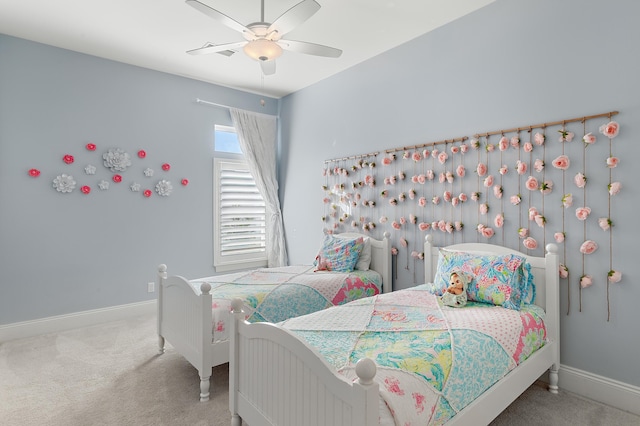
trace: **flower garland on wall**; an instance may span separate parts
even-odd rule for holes
[[[473,239],[514,248],[533,255],[543,255],[547,241],[551,240],[562,246],[561,265],[558,273],[567,286],[567,315],[571,310],[571,292],[579,291],[579,312],[583,311],[582,292],[599,281],[596,277],[605,277],[607,299],[607,322],[610,318],[609,294],[610,284],[622,281],[622,273],[614,268],[611,206],[623,185],[614,179],[613,169],[619,164],[619,159],[613,155],[613,141],[619,132],[619,124],[611,119],[617,111],[604,114],[479,134],[470,139],[465,137],[325,161],[323,172],[324,211],[322,216],[326,232],[344,232],[349,229],[377,235],[387,231],[391,232],[396,275],[400,267],[413,272],[414,285],[417,280],[416,271],[424,258],[423,245],[425,234],[432,234],[435,245],[442,246]],[[600,248],[593,235],[598,228],[609,233],[609,269],[601,274],[594,270],[599,265],[587,259]],[[609,167],[608,183],[587,185],[587,173],[591,173],[593,167]],[[592,215],[591,197],[598,199],[606,195],[609,209],[596,219]],[[588,147],[605,141],[609,144],[606,160],[592,158]],[[568,128],[575,123],[582,123],[582,143],[577,142],[574,128]],[[581,265],[567,265],[569,259],[581,258]],[[590,129],[598,118],[598,127]],[[560,146],[550,145],[556,139]],[[556,134],[557,138],[547,137]]]
[[[80,172],[87,176],[82,178],[85,182],[79,184],[68,169],[66,173],[58,174],[52,181],[53,188],[61,194],[70,194],[79,186],[80,192],[85,195],[92,194],[92,181],[101,192],[109,190],[112,183],[119,184],[124,180],[123,174],[132,166],[132,158],[129,153],[119,148],[110,148],[103,153],[100,160],[110,176],[104,176],[98,180],[95,176],[98,168],[92,164],[87,164]],[[129,185],[130,193],[140,193],[145,198],[151,197],[153,192],[162,197],[169,197],[173,191],[173,183],[167,179],[160,179],[153,184],[145,183],[145,187],[134,178]],[[61,161],[67,166],[72,166],[77,163],[75,156],[71,154],[64,154]],[[141,177],[148,179],[154,176],[154,169],[147,167],[142,172]],[[37,168],[28,169],[29,176],[37,179],[42,172]],[[85,145],[86,152],[94,153],[97,149],[97,144],[90,142]],[[137,153],[138,161],[144,161],[147,157],[147,152],[140,149]],[[162,163],[159,168],[166,173],[170,172],[172,166],[168,163]],[[180,183],[185,188],[189,183],[189,179],[181,178]]]

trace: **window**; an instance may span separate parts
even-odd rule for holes
[[[240,150],[234,128],[216,126],[215,141],[216,158],[214,159],[214,266],[217,272],[267,266],[266,245],[266,207]]]

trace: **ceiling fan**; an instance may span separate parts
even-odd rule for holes
[[[293,52],[325,57],[336,58],[342,54],[342,50],[322,45],[307,42],[282,39],[284,35],[314,15],[322,7],[314,0],[304,0],[290,8],[276,19],[273,23],[265,22],[264,15],[264,0],[261,0],[261,21],[244,25],[226,15],[198,0],[186,0],[187,4],[224,25],[241,33],[246,41],[222,44],[206,43],[203,47],[187,51],[188,54],[197,55],[219,52],[236,49],[241,47],[248,56],[260,62],[263,74],[270,75],[275,74],[275,61],[286,49]]]

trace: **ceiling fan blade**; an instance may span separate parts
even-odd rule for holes
[[[278,43],[283,49],[299,53],[325,57],[337,58],[341,56],[342,50],[323,45],[305,42],[289,40],[279,40]]]
[[[260,63],[261,69],[264,75],[271,75],[275,74],[276,69],[276,65],[275,60],[272,60],[268,61],[260,61]]]
[[[212,18],[222,24],[241,33],[245,33],[255,34],[249,28],[226,15],[197,0],[186,0],[186,3],[201,12]]]
[[[318,11],[321,6],[314,0],[305,0],[290,8],[274,21],[269,27],[266,33],[270,33],[273,31],[277,31],[280,36],[284,35],[308,19]]]
[[[228,50],[232,50],[237,49],[243,47],[247,42],[244,41],[240,42],[231,43],[216,45],[208,42],[205,46],[187,51],[190,55],[200,55],[214,53],[223,51]]]

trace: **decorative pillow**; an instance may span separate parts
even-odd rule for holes
[[[353,271],[358,260],[360,253],[364,246],[364,241],[362,237],[350,240],[342,238],[338,238],[330,234],[325,236],[323,243],[314,263],[317,267],[316,270],[323,270],[341,272],[349,272]]]
[[[359,255],[358,260],[355,266],[355,270],[367,271],[370,269],[371,257],[371,241],[369,237],[362,237],[364,241],[364,245],[362,250]],[[333,235],[337,238],[348,240],[356,239],[353,237],[342,236],[339,234],[337,235]]]
[[[511,309],[519,310],[522,303],[531,303],[534,297],[533,278],[530,272],[530,266],[524,257],[515,254],[499,255],[450,251],[445,249],[440,249],[437,270],[434,280],[434,292],[439,295],[443,294],[448,286],[450,274],[454,270],[461,270],[473,277],[467,288],[467,295],[469,300],[480,302],[489,303]]]

